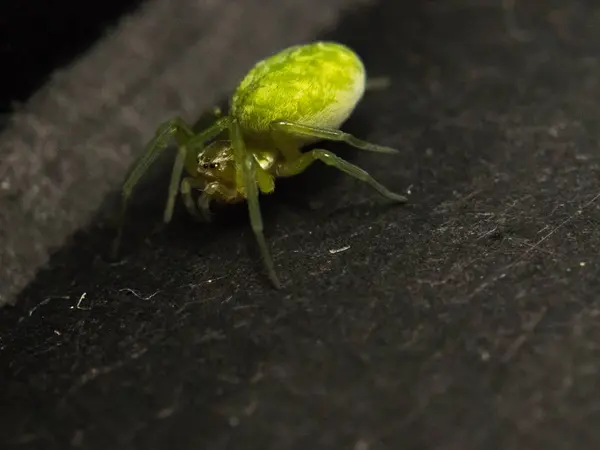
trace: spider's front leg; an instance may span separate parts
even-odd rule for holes
[[[167,202],[164,212],[163,219],[164,224],[168,224],[172,218],[176,196],[177,196],[178,188],[184,167],[187,167],[187,171],[192,174],[196,172],[197,156],[203,149],[205,142],[215,137],[226,129],[228,117],[221,117],[209,127],[197,134],[193,134],[186,139],[183,143],[179,143],[178,153],[173,168],[169,188]]]
[[[185,207],[189,214],[196,220],[200,221],[205,218],[203,212],[195,202],[192,194],[193,190],[197,189],[199,190],[203,188],[205,184],[204,181],[191,177],[186,177],[181,181],[180,190],[181,196]]]
[[[219,119],[211,126],[199,134],[195,134],[187,124],[180,118],[174,118],[162,124],[157,130],[156,134],[140,157],[134,164],[123,185],[121,197],[121,207],[119,228],[111,249],[111,256],[116,259],[121,241],[125,217],[129,201],[134,188],[152,164],[167,147],[171,139],[175,139],[178,145],[178,153],[173,167],[169,189],[169,193],[163,221],[168,222],[172,215],[174,199],[178,190],[179,180],[188,157],[187,146],[192,141],[198,146],[203,142],[212,138],[225,129],[227,122],[226,118]]]
[[[241,187],[245,193],[248,205],[251,226],[256,239],[258,243],[261,255],[264,262],[267,273],[272,283],[277,289],[281,288],[281,284],[277,276],[272,258],[268,249],[264,235],[262,217],[259,202],[259,182],[261,181],[257,175],[257,162],[250,152],[247,151],[240,126],[235,120],[230,125],[230,134],[236,165],[236,182],[238,191]],[[266,183],[265,188],[268,188],[270,183]]]

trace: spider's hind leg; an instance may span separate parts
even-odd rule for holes
[[[314,162],[318,160],[370,185],[385,197],[393,201],[404,203],[408,201],[405,196],[392,192],[376,180],[367,172],[361,168],[341,158],[330,151],[318,149],[303,153],[297,152],[297,156],[280,163],[277,169],[278,176],[287,177],[299,174]],[[395,149],[376,145],[359,139],[350,134],[334,129],[313,127],[286,121],[279,121],[271,123],[272,134],[283,136],[306,138],[314,138],[342,142],[363,150],[384,153],[398,153]]]
[[[351,146],[362,150],[380,153],[398,153],[398,150],[389,147],[377,145],[366,141],[361,140],[350,134],[334,128],[325,128],[310,126],[294,122],[284,121],[276,121],[270,124],[271,130],[275,133],[282,133],[291,136],[295,136],[299,138],[313,138],[321,140],[326,140],[343,142]]]
[[[380,193],[384,197],[395,202],[404,203],[408,201],[406,197],[391,191],[376,180],[367,172],[361,168],[343,159],[329,151],[321,149],[315,149],[305,153],[294,161],[281,163],[278,169],[278,175],[286,177],[296,175],[304,171],[315,161],[320,161],[341,171],[355,178],[368,184]]]

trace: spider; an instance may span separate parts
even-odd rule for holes
[[[275,190],[275,178],[293,176],[305,171],[314,161],[320,161],[370,185],[387,199],[401,203],[407,202],[407,198],[386,188],[361,168],[324,149],[315,149],[305,152],[301,151],[303,146],[323,140],[340,141],[362,150],[383,153],[396,153],[397,150],[363,141],[338,129],[353,111],[365,92],[366,76],[364,65],[358,55],[346,46],[335,42],[316,42],[290,47],[256,64],[243,79],[231,97],[229,115],[223,115],[215,111],[216,117],[212,125],[197,133],[179,116],[160,124],[155,135],[128,174],[122,188],[121,223],[113,247],[113,255],[117,252],[121,238],[127,206],[135,186],[150,166],[174,138],[178,149],[171,176],[163,220],[166,225],[171,221],[176,196],[180,193],[183,203],[190,214],[202,220],[210,221],[210,205],[212,201],[231,203],[247,201],[251,227],[256,238],[268,277],[276,289],[281,287],[263,232],[263,224],[259,203],[259,193],[270,194]],[[192,193],[197,190],[202,192],[196,200]],[[188,174],[181,179],[184,171]]]

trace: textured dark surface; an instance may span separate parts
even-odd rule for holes
[[[198,228],[180,210],[172,227],[151,235],[160,217],[165,190],[148,183],[140,192],[128,223],[127,258],[115,266],[102,259],[113,233],[106,222],[111,203],[108,196],[93,225],[84,227],[52,256],[48,267],[20,294],[17,307],[0,309],[2,382],[0,440],[19,448],[168,448],[245,449],[591,449],[600,446],[600,350],[599,187],[600,10],[585,2],[529,2],[516,4],[522,33],[509,28],[498,2],[419,2],[419,7],[388,0],[344,14],[330,33],[314,37],[339,40],[352,46],[363,56],[371,74],[389,76],[391,87],[368,95],[346,129],[374,141],[404,149],[399,157],[356,153],[334,145],[394,190],[412,188],[408,207],[391,206],[366,187],[321,167],[281,185],[277,195],[262,201],[268,237],[285,289],[273,292],[263,274],[242,207],[221,212],[214,226]],[[155,183],[165,178],[168,166],[155,174]]]

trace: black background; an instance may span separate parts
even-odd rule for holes
[[[114,231],[106,220],[111,202],[108,198],[94,222],[53,255],[50,264],[19,296],[17,307],[0,309],[2,382],[0,442],[15,448],[165,448],[256,449],[593,449],[600,443],[600,386],[600,321],[598,250],[600,157],[598,153],[600,10],[587,2],[516,2],[521,34],[511,29],[499,4],[457,2],[423,2],[413,5],[383,0],[344,15],[332,32],[314,38],[339,40],[352,46],[363,58],[371,74],[391,78],[390,88],[369,94],[345,128],[362,137],[402,149],[400,156],[365,154],[327,143],[327,148],[344,153],[394,190],[411,192],[408,206],[391,205],[365,186],[320,166],[279,186],[276,195],[262,201],[268,239],[285,289],[275,292],[264,276],[243,207],[221,210],[213,226],[198,227],[180,209],[172,226],[152,234],[160,219],[165,189],[155,189],[170,169],[165,164],[141,190],[128,219],[126,260],[112,265],[104,257]],[[22,87],[21,99],[43,77]]]
[[[14,105],[24,102],[34,90],[44,83],[53,70],[66,64],[85,50],[114,26],[121,15],[132,12],[140,4],[142,0],[129,0],[125,1],[113,0],[83,3],[72,0],[61,1],[60,5],[46,1],[41,2],[8,0],[2,3],[0,19],[0,56],[2,63],[4,80],[0,87],[0,113],[4,114],[10,112]]]

